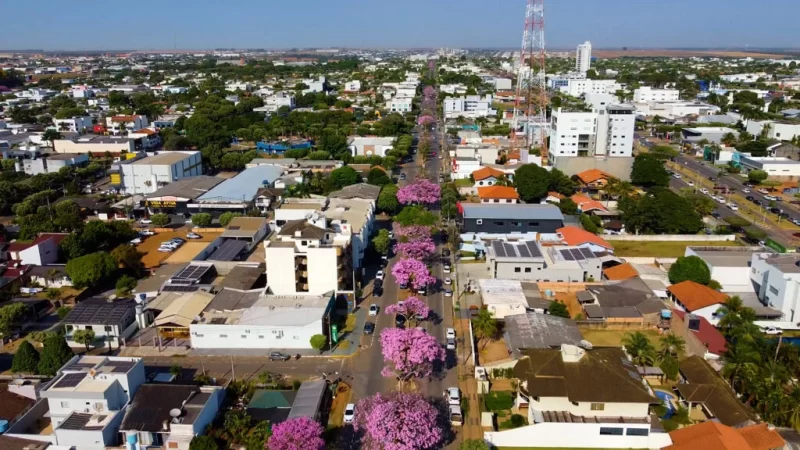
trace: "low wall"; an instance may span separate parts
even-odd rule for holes
[[[653,265],[661,266],[663,264],[672,264],[676,262],[678,258],[646,257],[619,257],[626,262],[634,264],[638,264]]]
[[[194,226],[193,231],[201,233],[222,233],[227,229],[223,228],[205,228],[195,227]]]
[[[639,330],[652,329],[652,326],[645,325],[642,319],[640,319],[634,322],[615,322],[611,323],[603,320],[591,321],[586,320],[580,321],[576,321],[576,325],[581,329],[588,330]]]
[[[714,242],[735,241],[736,236],[732,234],[728,235],[632,235],[626,234],[628,235],[603,235],[603,239],[610,241],[636,241],[659,242],[672,242],[676,241],[680,242],[684,241],[701,242]]]

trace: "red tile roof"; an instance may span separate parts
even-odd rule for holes
[[[760,424],[739,428],[733,428],[714,421],[708,421],[670,432],[670,437],[673,443],[661,450],[766,450],[782,448],[786,443],[775,430],[770,430],[766,424]]]
[[[566,198],[565,196],[557,192],[551,191],[552,192],[548,192],[547,196],[556,198],[560,200],[562,200]]]
[[[667,289],[673,296],[678,301],[682,304],[687,311],[692,312],[710,306],[718,304],[724,304],[728,297],[727,295],[703,285],[690,280],[688,280],[669,286]]]
[[[561,235],[564,242],[571,246],[576,246],[588,243],[592,243],[610,250],[613,250],[613,246],[599,236],[574,226],[566,226],[556,230]]]
[[[726,350],[726,340],[719,330],[715,327],[702,316],[698,316],[700,320],[700,325],[699,330],[691,332],[707,347],[709,352],[718,355],[722,355]],[[688,313],[673,308],[673,313],[678,315],[683,320]]]
[[[629,263],[625,263],[612,267],[603,270],[603,275],[609,280],[615,281],[620,280],[624,280],[637,277],[639,274],[633,266]]]
[[[70,233],[40,233],[38,237],[33,241],[33,245],[36,245],[47,240],[52,239],[55,241],[56,245],[60,244]]]
[[[473,180],[478,181],[483,180],[492,177],[497,178],[504,175],[502,171],[495,169],[491,167],[485,167],[472,172]]]
[[[618,178],[608,173],[598,169],[591,169],[575,174],[583,183],[592,183],[599,180],[604,179],[616,179]]]
[[[500,186],[489,186],[487,187],[480,187],[477,189],[479,198],[484,199],[514,199],[518,200],[519,196],[517,192],[514,187]]]
[[[576,203],[583,213],[584,212],[595,210],[606,211],[608,210],[603,204],[584,195],[578,194],[574,194],[571,198],[572,201]]]

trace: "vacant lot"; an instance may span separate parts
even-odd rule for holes
[[[585,340],[589,341],[594,347],[621,347],[624,336],[628,333],[632,333],[639,331],[645,335],[658,349],[659,345],[659,340],[661,336],[657,331],[651,330],[615,330],[593,329],[587,329],[581,328],[581,332]]]
[[[146,237],[142,243],[137,246],[137,250],[145,254],[142,259],[143,264],[146,269],[158,267],[164,260],[173,255],[182,260],[174,262],[188,262],[202,250],[208,242],[214,241],[221,233],[202,233],[202,238],[197,240],[186,240],[187,228],[182,228],[176,231],[159,233],[155,235]],[[189,241],[175,252],[169,253],[157,252],[162,243],[176,237]],[[188,258],[184,255],[193,252]]]
[[[740,246],[740,244],[734,241],[659,241],[655,242],[641,241],[623,241],[609,240],[608,242],[614,246],[614,254],[619,257],[677,257],[684,256],[686,246]]]

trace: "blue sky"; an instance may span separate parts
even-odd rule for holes
[[[91,0],[76,3],[59,0],[17,1],[9,0],[2,5],[3,30],[0,34],[0,49],[90,50],[103,49],[171,49],[175,38],[179,49],[197,49],[227,47],[272,48],[310,47],[519,47],[526,0],[191,0],[140,0],[136,2],[114,2]],[[800,0],[549,0],[545,0],[548,48],[571,48],[585,40],[592,40],[594,47],[800,47],[796,34],[796,18],[800,16]]]

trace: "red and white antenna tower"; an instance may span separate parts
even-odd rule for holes
[[[546,52],[545,48],[544,0],[527,0],[526,13],[518,71],[516,96],[513,120],[513,135],[515,139],[524,135],[525,148],[529,149],[532,145],[537,146],[541,149],[543,161],[547,159],[547,111],[548,100],[546,89],[545,62]]]

